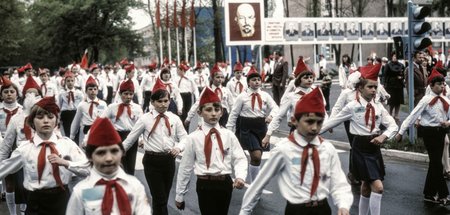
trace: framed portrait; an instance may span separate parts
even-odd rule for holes
[[[371,21],[366,22],[362,23],[362,38],[365,39],[373,39],[375,34],[374,30],[374,26],[375,24]]]
[[[387,39],[389,37],[389,33],[388,26],[387,22],[377,22],[376,25],[376,37],[379,39]]]
[[[331,32],[330,31],[330,23],[326,22],[317,22],[317,28],[316,33],[318,41],[319,40],[328,40],[330,37]]]
[[[431,23],[432,27],[431,30],[430,34],[431,32],[431,37],[434,38],[440,38],[444,36],[443,23],[439,21],[435,21]]]
[[[445,26],[445,38],[450,39],[450,22],[446,22],[444,28]]]
[[[333,40],[343,40],[345,37],[345,32],[344,23],[342,22],[334,22],[332,23],[331,24],[331,35]]]
[[[289,41],[295,41],[299,39],[300,30],[299,23],[294,21],[288,21],[284,23],[284,38]]]
[[[360,35],[360,26],[358,22],[347,22],[346,25],[346,36],[348,40],[355,40],[359,39]]]
[[[314,25],[314,23],[312,22],[302,22],[301,25],[301,36],[302,40],[313,40],[315,36]]]
[[[225,22],[227,45],[240,45],[259,44],[263,42],[262,33],[262,22],[263,14],[262,5],[260,0],[230,0],[225,2]]]
[[[398,36],[402,36],[404,32],[403,29],[403,23],[401,22],[391,22],[390,25],[390,36],[393,37]]]

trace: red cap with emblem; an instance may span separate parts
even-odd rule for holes
[[[214,103],[218,102],[220,103],[221,101],[217,94],[216,94],[208,87],[206,87],[202,94],[199,102],[199,106],[201,106],[207,103]]]
[[[361,73],[361,77],[365,79],[369,79],[375,81],[379,80],[378,79],[378,74],[380,70],[381,66],[381,64],[377,64],[373,65],[363,66],[359,68],[359,72]]]
[[[319,88],[317,87],[309,93],[301,97],[302,98],[298,101],[297,102],[295,108],[295,116],[298,120],[300,114],[307,113],[319,113],[324,114],[325,112],[325,108],[322,94]]]
[[[236,62],[235,66],[234,67],[233,71],[242,71],[243,70],[243,66],[240,62]]]
[[[99,147],[104,146],[109,146],[121,143],[122,141],[120,136],[109,119],[108,118],[104,118],[98,117],[93,123],[90,129],[88,138],[87,143],[87,145],[95,146]]]
[[[166,86],[162,81],[160,78],[158,78],[155,83],[154,88],[153,86],[152,93],[153,93],[159,90],[167,90],[166,87]]]
[[[39,91],[40,91],[40,87],[37,83],[32,76],[28,76],[26,80],[26,82],[24,86],[22,91],[22,95],[24,96],[26,95],[26,91],[29,89],[33,88],[38,90]]]
[[[55,97],[53,96],[48,96],[50,97],[45,97],[39,101],[34,105],[36,105],[49,112],[55,114],[53,115],[58,115],[60,110],[58,105],[56,103]]]
[[[96,85],[97,86],[98,85],[94,78],[91,76],[89,76],[86,82],[86,86],[89,85]]]
[[[127,79],[129,80],[122,82],[119,88],[119,93],[121,93],[125,91],[130,91],[134,92],[134,85],[132,80],[131,79]]]

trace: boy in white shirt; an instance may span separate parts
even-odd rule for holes
[[[240,215],[244,215],[251,214],[259,199],[264,188],[273,177],[278,176],[278,182],[281,194],[287,201],[285,215],[331,214],[331,210],[327,202],[327,196],[331,196],[338,209],[338,215],[348,215],[353,201],[353,196],[350,185],[346,182],[346,178],[341,166],[337,152],[331,143],[318,136],[321,127],[324,120],[325,113],[322,95],[318,87],[297,102],[294,115],[291,119],[296,128],[286,139],[282,140],[272,152],[270,159],[266,162],[258,176],[246,192],[243,199]],[[309,152],[311,148],[312,153]]]

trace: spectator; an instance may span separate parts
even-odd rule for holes
[[[395,52],[391,56],[391,61],[384,66],[385,78],[384,85],[386,90],[391,96],[389,100],[388,99],[389,111],[390,115],[393,116],[397,123],[399,122],[398,114],[399,114],[400,105],[404,103],[404,96],[403,92],[404,84],[404,72],[405,68],[403,64],[399,62],[397,58]]]

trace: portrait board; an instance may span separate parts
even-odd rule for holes
[[[373,39],[375,34],[374,29],[375,23],[371,21],[367,21],[362,23],[362,38],[365,39]]]
[[[300,29],[299,23],[295,21],[286,21],[284,25],[284,36],[285,40],[291,41],[295,41],[299,39]]]
[[[390,34],[391,37],[400,36],[402,36],[404,32],[403,27],[403,23],[401,22],[390,22],[389,28]]]
[[[444,28],[445,26],[445,38],[450,39],[450,22],[446,22]]]
[[[262,11],[262,5],[260,0],[246,0],[242,1],[234,0],[226,1],[225,8],[225,21],[227,44],[230,45],[240,45],[259,44],[263,41],[261,27],[262,29],[262,20],[263,16]]]
[[[377,22],[375,28],[376,26],[376,38],[379,39],[388,39],[389,35],[388,23],[386,22]]]
[[[301,26],[301,39],[304,40],[313,40],[315,36],[314,25],[314,23],[312,22],[302,22],[300,26]]]
[[[435,21],[431,23],[430,23],[432,27],[430,33],[432,38],[442,38],[444,36],[443,23],[439,21]]]
[[[358,40],[360,36],[360,26],[358,22],[347,22],[346,25],[346,36],[348,40]]]
[[[331,23],[331,35],[333,40],[343,40],[345,37],[345,27],[343,22],[335,22]]]

